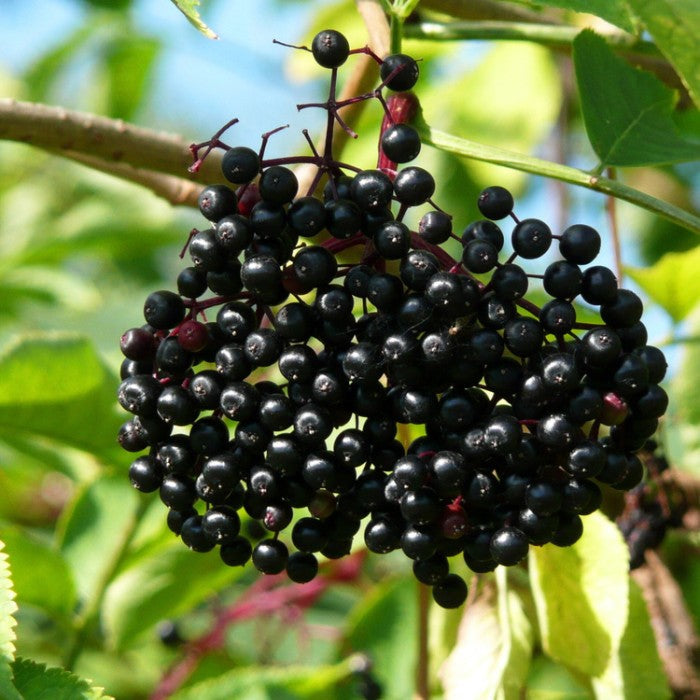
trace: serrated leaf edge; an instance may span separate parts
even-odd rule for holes
[[[113,696],[105,694],[103,688],[98,686],[93,685],[91,680],[84,678],[62,668],[58,667],[50,667],[45,664],[24,657],[18,656],[14,661],[13,666],[20,664],[30,665],[44,675],[55,676],[60,676],[68,679],[72,682],[79,683],[84,683],[88,686],[87,690],[91,692],[90,700],[116,700]]]

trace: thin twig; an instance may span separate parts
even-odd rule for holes
[[[430,695],[429,680],[429,647],[428,643],[429,635],[429,616],[430,594],[429,587],[417,581],[418,603],[418,655],[416,667],[416,700],[429,700]]]
[[[606,210],[612,238],[615,270],[619,286],[622,286],[624,272],[623,267],[619,229],[617,223],[617,209],[615,197],[609,196],[606,199]],[[616,168],[608,166],[607,171],[608,177],[612,180],[616,180]]]

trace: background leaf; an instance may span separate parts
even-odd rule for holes
[[[633,11],[638,15],[661,50],[676,69],[697,106],[700,107],[700,5],[694,0],[626,0]]]
[[[5,542],[6,550],[10,557],[13,579],[18,603],[31,605],[42,609],[50,613],[66,616],[73,612],[76,602],[76,593],[71,571],[61,554],[37,538],[17,528],[0,528],[0,538]]]
[[[346,664],[307,668],[301,667],[273,668],[267,667],[238,669],[222,675],[217,678],[196,684],[173,695],[171,700],[199,700],[205,698],[209,700],[293,700],[323,700],[334,697],[337,684],[348,676],[349,672]]]
[[[620,697],[626,700],[646,700],[650,698],[665,700],[672,696],[656,646],[656,641],[650,624],[648,610],[639,588],[635,581],[631,579],[629,593],[629,613],[626,628],[617,653],[601,678],[593,678],[593,686],[597,697],[604,698]]]
[[[199,0],[171,0],[176,7],[185,15],[190,23],[209,39],[218,39],[218,37],[202,20],[197,9],[200,4]]]
[[[89,339],[69,334],[54,333],[19,337],[6,347],[0,358],[5,370],[0,376],[0,439],[3,433],[40,436],[59,441],[67,445],[107,456],[116,452],[116,436],[120,420],[115,411],[114,390],[118,380],[112,379]]]
[[[376,584],[351,613],[348,620],[345,642],[348,651],[368,653],[374,664],[376,677],[383,687],[387,698],[408,698],[414,694],[414,672],[417,653],[417,586],[422,584],[416,583],[412,576],[404,576]]]
[[[506,570],[500,566],[496,574],[498,586],[488,581],[475,600],[465,609],[455,646],[440,670],[446,700],[455,700],[468,697],[477,700],[486,700],[497,697],[506,700],[515,700],[521,696],[528,670],[532,651],[533,637],[531,625],[524,613],[522,603],[517,595],[508,589]]]
[[[58,668],[48,668],[44,665],[28,659],[18,658],[13,665],[16,686],[24,700],[115,700],[109,696],[105,695],[101,688],[93,687],[88,681],[84,680],[73,674]]]
[[[650,267],[640,268],[625,268],[626,272],[642,287],[647,294],[664,308],[676,322],[683,320],[696,306],[700,300],[700,276],[697,272],[700,268],[700,245],[690,250],[680,253],[667,253],[660,260]]]
[[[228,567],[223,564],[217,550],[207,553],[195,554],[187,548],[168,531],[167,545],[149,553],[148,557],[123,571],[107,589],[105,601],[105,623],[109,641],[117,649],[123,649],[132,645],[145,633],[152,630],[159,621],[176,617],[211,597],[224,587],[237,579],[243,572],[243,567]]]
[[[616,652],[627,624],[629,579],[628,570],[628,551],[618,528],[601,513],[594,513],[584,518],[584,532],[581,539],[571,547],[559,548],[551,544],[531,548],[529,557],[532,592],[535,603],[543,649],[553,659],[586,675],[601,676]]]
[[[629,32],[634,32],[638,23],[625,0],[538,0],[534,1],[526,0],[526,4],[538,9],[544,6],[572,10],[577,12],[596,15],[615,25]],[[520,0],[517,0],[517,4],[521,4]]]
[[[128,525],[134,517],[137,505],[137,494],[123,474],[111,477],[101,477],[83,488],[62,516],[59,539],[60,549],[72,568],[79,595],[82,599],[88,599],[96,593],[102,579],[113,565],[115,553],[120,549]]]
[[[610,49],[604,39],[588,29],[574,39],[574,60],[584,121],[590,141],[603,166],[614,165],[628,166],[689,161],[700,157],[700,144],[689,142],[681,137],[671,117],[675,99],[673,92],[667,88],[653,75],[632,67]]]

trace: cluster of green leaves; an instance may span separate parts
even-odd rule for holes
[[[184,651],[162,644],[156,631],[163,620],[177,620],[184,637],[199,638],[256,578],[250,572],[224,567],[215,553],[195,555],[184,548],[164,525],[164,506],[133,491],[126,480],[126,460],[113,439],[122,419],[114,405],[119,332],[136,324],[145,293],[170,284],[190,218],[134,187],[20,146],[3,144],[0,153],[0,303],[5,312],[0,318],[0,543],[0,696],[10,698],[107,698],[97,686],[121,700],[145,698]],[[393,41],[404,34],[403,50],[421,58],[422,134],[436,148],[423,150],[420,163],[436,174],[439,202],[454,215],[456,230],[478,216],[472,203],[481,187],[499,182],[522,198],[535,189],[531,175],[572,183],[577,206],[597,214],[606,193],[616,197],[624,250],[634,250],[635,264],[624,269],[668,320],[670,342],[685,346],[681,366],[667,386],[673,402],[662,437],[673,463],[700,476],[700,344],[678,340],[700,338],[699,215],[691,194],[699,179],[700,14],[693,0],[567,0],[492,2],[494,12],[526,8],[539,23],[470,21],[468,2],[383,0],[393,19]],[[616,527],[603,514],[586,517],[584,538],[571,549],[534,548],[527,568],[483,576],[466,610],[446,611],[431,606],[429,643],[433,697],[516,698],[525,690],[533,700],[666,697],[670,696],[641,592],[628,575],[626,548]],[[387,699],[413,695],[419,631],[417,588],[405,558],[389,556],[379,563],[370,558],[357,582],[333,585],[296,625],[279,616],[238,622],[215,652],[207,655],[173,698],[356,698],[350,660],[352,652],[369,653]],[[148,114],[148,89],[162,44],[135,25],[129,1],[83,0],[91,9],[81,27],[48,49],[23,75],[2,81],[13,96],[38,102],[60,101],[61,85],[87,58],[93,74],[78,104],[99,114],[131,120]],[[366,33],[354,2],[346,0],[321,5],[301,43],[329,25],[343,31],[355,47],[366,43]],[[356,129],[367,136],[347,145],[343,160],[372,164],[381,112],[367,109]],[[677,572],[696,620],[700,618],[700,567],[686,557]],[[567,157],[565,163],[533,158],[554,133]],[[615,26],[612,35],[590,32],[580,11],[591,12]],[[304,51],[290,54],[292,69],[302,77],[318,76]],[[196,0],[172,0],[206,34]],[[470,52],[467,41],[492,38],[495,31],[502,40]],[[571,55],[576,90],[562,81]],[[332,645],[314,633],[333,629]],[[686,552],[691,545],[679,537],[675,551]]]

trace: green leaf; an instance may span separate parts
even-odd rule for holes
[[[573,55],[584,121],[590,141],[601,162],[600,168],[611,165],[627,166],[659,164],[689,161],[700,157],[700,144],[689,142],[681,136],[672,118],[675,94],[653,75],[631,66],[613,52],[602,37],[589,30],[584,30],[574,41]]]
[[[15,647],[14,642],[16,638],[15,630],[16,622],[14,615],[17,609],[8,559],[4,543],[0,540],[0,697],[7,700],[23,700],[13,685],[13,674],[11,666],[15,658]]]
[[[527,681],[527,700],[593,700],[593,693],[581,685],[565,667],[540,654],[532,660]]]
[[[597,697],[604,698],[620,697],[626,700],[646,700],[650,698],[664,700],[672,696],[657,649],[656,642],[652,629],[646,604],[636,581],[630,581],[629,614],[626,628],[617,653],[601,678],[593,678],[593,686]]]
[[[48,612],[66,616],[73,612],[76,602],[75,586],[69,566],[59,552],[27,533],[15,527],[0,528],[0,537],[5,543],[10,560],[17,600],[20,605],[27,604],[40,608]]]
[[[697,271],[700,267],[700,245],[690,250],[680,253],[668,253],[652,266],[644,268],[626,268],[626,272],[642,287],[647,294],[664,308],[676,322],[682,321],[696,306],[700,300],[700,276]]]
[[[446,700],[455,700],[459,698],[514,700],[519,699],[527,677],[532,652],[533,638],[532,628],[524,612],[522,602],[517,594],[508,589],[506,570],[500,566],[496,573],[498,587],[486,585],[476,600],[465,609],[456,644],[441,670],[441,674]]]
[[[215,678],[198,683],[171,696],[171,700],[230,700],[234,698],[238,700],[325,700],[336,696],[335,687],[349,675],[348,663],[340,663],[332,666],[304,667],[249,667],[235,670]]]
[[[18,658],[13,665],[16,687],[25,700],[114,700],[111,696],[105,695],[102,689],[92,686],[91,683],[69,672],[59,668],[48,668],[44,665],[28,659]]]
[[[572,10],[578,12],[596,15],[617,26],[629,32],[635,33],[638,23],[625,0],[528,0],[527,4],[539,10],[543,6],[553,7]]]
[[[411,575],[390,580],[377,584],[352,611],[348,619],[346,641],[348,649],[366,653],[372,658],[376,675],[383,688],[387,698],[411,698],[414,692],[414,678],[417,649],[416,635],[418,631],[417,606],[417,584]]]
[[[627,623],[629,579],[628,571],[629,557],[627,548],[617,527],[602,514],[595,513],[585,517],[583,537],[571,547],[560,548],[550,544],[531,548],[529,557],[532,589],[544,651],[555,660],[586,675],[601,676],[616,652]]]
[[[675,68],[696,104],[700,109],[700,4],[695,0],[626,0],[642,21],[660,49]]]
[[[64,513],[59,526],[59,542],[62,553],[71,566],[80,598],[90,599],[98,590],[104,578],[114,566],[114,558],[122,548],[124,535],[134,517],[137,505],[137,495],[125,475],[99,478],[82,489]]]
[[[218,35],[209,28],[202,20],[197,9],[200,4],[200,0],[171,0],[176,7],[184,14],[190,23],[209,39],[218,39]]]
[[[70,446],[104,455],[116,453],[116,435],[120,421],[115,410],[114,392],[117,382],[106,369],[89,339],[67,333],[47,333],[39,335],[27,335],[18,337],[5,348],[0,357],[4,370],[0,377],[0,439],[5,432],[12,435],[37,436],[53,439]]]
[[[700,390],[700,342],[686,343],[681,366],[673,379],[671,388],[673,397],[665,423],[666,442],[669,449],[669,458],[674,464],[700,474]],[[688,333],[692,336],[700,336],[700,313],[695,313],[688,324]]]
[[[114,38],[105,49],[105,75],[107,94],[107,112],[110,117],[131,120],[141,103],[153,65],[160,48],[159,42],[152,38],[136,35],[133,31],[127,36]]]
[[[217,551],[206,553],[193,553],[169,532],[168,544],[124,571],[113,581],[107,590],[105,600],[104,620],[110,644],[120,650],[128,647],[140,639],[143,634],[152,630],[162,619],[176,617],[190,610],[195,606],[213,596],[225,586],[236,580],[243,572],[243,567],[228,567],[223,564]]]

